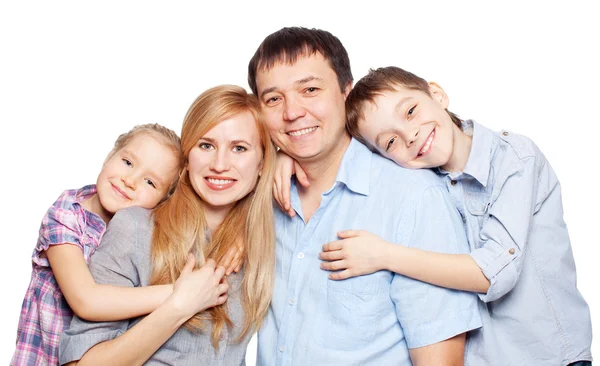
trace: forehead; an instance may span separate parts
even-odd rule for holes
[[[259,94],[264,90],[269,88],[283,88],[288,87],[298,81],[311,76],[326,81],[335,81],[337,84],[337,76],[330,64],[319,52],[309,55],[303,55],[298,57],[295,62],[291,63],[284,59],[282,61],[276,62],[270,67],[262,67],[257,71],[256,78],[257,89]]]
[[[226,141],[244,140],[251,143],[259,141],[260,139],[257,122],[250,111],[244,111],[224,120],[220,122],[205,134],[202,138],[209,138],[217,140]]]

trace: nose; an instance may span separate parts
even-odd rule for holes
[[[306,109],[294,98],[289,98],[284,101],[284,106],[283,119],[286,121],[293,121],[303,117],[306,115]]]
[[[223,172],[229,170],[230,166],[229,155],[229,151],[225,149],[226,150],[217,150],[214,156],[210,167],[212,171],[219,172]]]
[[[406,147],[411,147],[415,142],[417,139],[419,133],[419,129],[412,128],[408,128],[401,131],[401,136],[406,143]]]
[[[133,190],[135,190],[135,178],[133,174],[129,174],[122,177],[122,181],[125,186]]]

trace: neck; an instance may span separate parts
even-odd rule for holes
[[[324,157],[320,157],[314,160],[298,162],[306,174],[310,183],[308,190],[313,191],[318,191],[319,194],[330,189],[334,182],[336,177],[344,155],[349,146],[351,139],[350,134],[344,133],[339,142],[332,150],[328,151]],[[299,190],[304,190],[300,185]]]
[[[215,207],[205,206],[205,216],[208,228],[209,228],[210,232],[214,233],[224,220],[229,212],[233,205],[234,204],[226,206],[220,207]]]
[[[81,202],[82,207],[88,211],[92,212],[100,216],[107,225],[113,215],[113,214],[107,211],[101,204],[98,194],[96,193],[91,197]]]
[[[453,125],[453,147],[451,156],[447,163],[440,168],[450,172],[456,172],[463,171],[465,167],[469,157],[471,149],[472,143],[472,136],[466,134],[460,129],[455,125]]]

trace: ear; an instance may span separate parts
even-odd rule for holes
[[[438,101],[442,107],[444,109],[448,109],[447,108],[449,104],[449,100],[448,96],[444,90],[437,83],[433,82],[429,82],[429,90],[431,95],[434,100]]]
[[[345,87],[344,90],[344,101],[345,101],[349,94],[352,88],[352,82],[348,82]]]

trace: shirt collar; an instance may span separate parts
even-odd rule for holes
[[[463,130],[467,130],[472,129],[473,135],[471,149],[468,160],[463,171],[463,173],[470,175],[486,188],[490,173],[491,165],[491,158],[497,144],[497,137],[495,133],[489,129],[479,124],[472,120],[465,120],[463,123]]]
[[[345,184],[347,188],[356,193],[363,195],[369,195],[370,173],[373,153],[364,145],[357,140],[352,138],[348,148],[345,153],[336,177],[336,183],[339,182]]]

